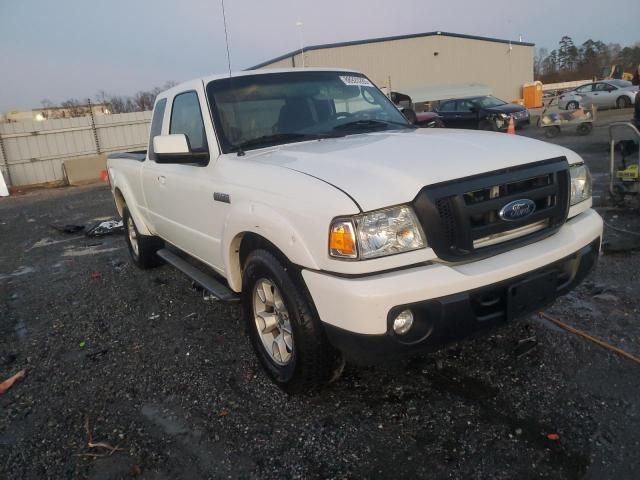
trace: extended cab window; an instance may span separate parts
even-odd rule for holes
[[[452,101],[448,101],[441,104],[438,110],[441,112],[454,112],[456,109],[456,102],[457,101],[453,100]]]
[[[166,105],[166,99],[163,98],[157,102],[154,109],[153,114],[150,130],[150,140],[148,148],[148,158],[155,161],[156,157],[153,147],[153,141],[154,137],[161,134],[163,119],[165,111]]]
[[[574,90],[578,93],[587,93],[591,91],[592,91],[593,85],[594,84],[590,84],[579,87]]]
[[[192,151],[197,152],[207,152],[208,148],[202,115],[200,108],[198,97],[196,92],[191,91],[177,95],[174,99],[171,115],[170,130],[170,134],[186,134]]]

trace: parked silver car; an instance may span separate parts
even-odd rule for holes
[[[558,100],[558,104],[560,108],[568,110],[574,110],[580,106],[588,108],[594,105],[598,108],[625,108],[630,107],[634,104],[636,95],[638,91],[638,86],[633,86],[631,82],[623,80],[615,80],[615,79],[586,84],[559,96]]]

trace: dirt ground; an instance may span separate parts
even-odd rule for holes
[[[109,479],[243,478],[626,479],[638,478],[640,468],[640,366],[553,326],[536,315],[507,325],[491,334],[459,343],[433,355],[371,367],[347,366],[343,378],[319,394],[288,398],[265,378],[246,338],[238,307],[216,303],[193,288],[189,280],[167,265],[151,271],[140,271],[130,264],[122,235],[93,239],[52,230],[51,224],[88,224],[116,214],[109,192],[103,185],[38,191],[0,201],[0,381],[25,368],[27,377],[0,397],[0,479],[74,478]],[[640,252],[605,252],[597,269],[578,290],[557,301],[547,313],[640,357]],[[606,160],[606,139],[597,128],[590,140],[565,136],[557,142],[572,143],[598,174]],[[610,226],[640,231],[639,213],[603,211]],[[106,443],[118,449],[89,448],[88,441]],[[606,240],[618,238],[615,231],[608,229]],[[536,137],[536,129],[524,133]]]

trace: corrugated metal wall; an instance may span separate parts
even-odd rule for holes
[[[62,165],[66,159],[124,150],[145,149],[147,145],[151,111],[97,116],[93,125],[90,116],[65,119],[8,123],[0,124],[0,164],[5,180],[13,186],[19,186],[64,181],[64,175]]]
[[[491,87],[495,95],[507,101],[521,98],[522,84],[533,81],[533,47],[499,42],[441,35],[384,41],[305,51],[305,63],[307,67],[349,68],[363,72],[380,87],[388,86],[390,77],[392,89],[401,92],[403,88],[411,88],[445,84],[481,83]],[[262,68],[271,68],[291,65],[291,56]],[[302,66],[301,54],[296,54],[295,65]]]

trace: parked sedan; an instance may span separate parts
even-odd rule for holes
[[[631,82],[623,80],[607,80],[598,82],[586,84],[559,96],[558,101],[559,108],[569,110],[573,110],[581,106],[589,108],[593,105],[599,108],[624,108],[631,107],[634,103],[638,88],[637,86],[633,86]]]
[[[510,117],[514,117],[515,128],[530,125],[530,115],[528,110],[520,105],[507,103],[490,95],[485,96],[464,98],[447,100],[442,102],[436,111],[441,117],[445,127],[502,131],[507,129]]]

